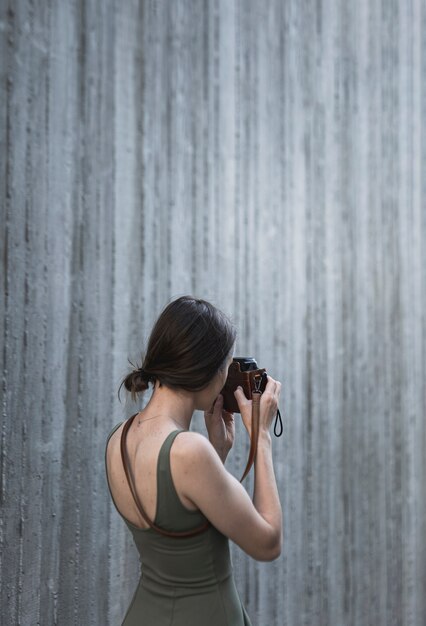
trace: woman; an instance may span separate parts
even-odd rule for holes
[[[251,626],[251,622],[239,597],[234,581],[229,549],[229,538],[256,561],[272,561],[280,556],[282,541],[282,513],[274,474],[269,429],[277,408],[282,383],[269,377],[260,401],[260,420],[253,502],[240,482],[224,468],[224,464],[235,438],[234,415],[223,410],[221,393],[233,358],[236,330],[224,314],[207,301],[184,296],[168,304],[159,317],[152,331],[142,366],[129,373],[122,382],[133,398],[153,384],[153,394],[145,408],[134,416],[126,436],[126,447],[137,496],[150,520],[163,529],[170,531],[182,531],[199,528],[208,520],[210,524],[206,530],[192,537],[178,538],[165,536],[149,526],[142,516],[130,489],[122,463],[120,439],[124,423],[117,424],[108,436],[105,451],[105,464],[109,488],[115,506],[131,532],[140,555],[141,577],[121,626]],[[240,388],[234,391],[244,425],[250,436],[251,402]],[[194,410],[203,410],[209,439],[189,429]]]

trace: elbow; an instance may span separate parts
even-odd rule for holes
[[[279,558],[282,552],[282,545],[283,541],[282,532],[281,530],[278,537],[275,536],[273,541],[269,544],[263,555],[262,554],[263,558],[257,560],[270,562],[275,560]]]
[[[281,542],[276,549],[271,553],[271,557],[269,560],[269,561],[273,561],[277,559],[281,556],[282,549]]]
[[[279,558],[282,552],[283,536],[283,532],[282,525],[279,530],[278,536],[274,539],[276,539],[273,546],[271,556],[271,561],[275,560]]]
[[[258,555],[254,556],[255,560],[259,561],[260,562],[271,562],[278,559],[281,554],[281,546],[279,546],[279,547],[265,551],[261,554],[256,554]]]
[[[269,552],[268,557],[268,558],[264,560],[271,561],[277,560],[280,556],[282,551],[282,544],[280,540],[278,543],[271,548]]]

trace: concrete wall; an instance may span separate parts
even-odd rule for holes
[[[258,564],[232,545],[237,586],[255,626],[420,626],[426,622],[426,520],[425,337],[426,5],[420,0],[304,1],[257,0],[32,2],[1,2],[0,208],[1,220],[0,354],[2,373],[1,490],[1,620],[3,624],[118,625],[138,583],[139,565],[131,537],[109,499],[104,472],[104,442],[112,426],[132,413],[136,406],[118,403],[116,391],[130,359],[138,358],[155,317],[170,299],[186,293],[210,299],[233,318],[239,328],[237,354],[254,355],[283,385],[281,408],[285,435],[272,443],[284,515],[284,549],[279,561]],[[241,477],[249,446],[238,421],[236,445],[229,462],[230,471]],[[202,415],[196,415],[193,428],[203,432]],[[244,482],[252,494],[253,474]]]

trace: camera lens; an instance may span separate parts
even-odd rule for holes
[[[243,371],[250,371],[258,369],[257,363],[255,359],[252,357],[234,357],[233,361],[237,361],[240,365],[240,370]]]

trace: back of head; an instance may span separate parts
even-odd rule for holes
[[[225,364],[236,338],[236,328],[224,313],[207,301],[189,296],[181,296],[167,305],[158,318],[151,332],[141,367],[137,367],[124,378],[120,386],[119,391],[122,385],[131,393],[132,399],[136,400],[136,394],[147,390],[150,382],[154,384],[158,380],[160,385],[165,385],[172,388],[195,392],[204,389]]]

